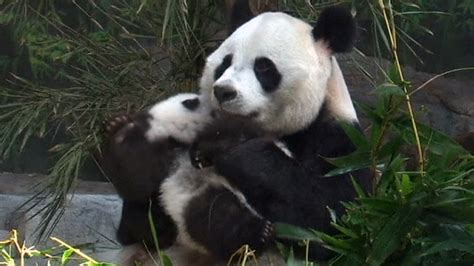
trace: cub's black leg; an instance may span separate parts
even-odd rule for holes
[[[226,260],[243,245],[248,244],[250,248],[260,252],[271,243],[274,236],[272,224],[252,211],[249,207],[242,203],[237,196],[230,191],[224,188],[209,188],[208,190],[196,198],[190,203],[185,211],[186,228],[189,234],[193,239],[206,248],[215,256],[221,259]]]
[[[143,201],[147,202],[151,195],[156,192],[162,181],[168,174],[170,163],[175,157],[175,150],[169,145],[169,141],[160,141],[150,142],[146,137],[146,133],[149,128],[149,113],[140,112],[132,116],[126,115],[119,115],[111,118],[105,122],[104,127],[106,138],[99,161],[103,169],[115,187],[122,198],[132,201]]]
[[[149,249],[156,249],[148,217],[149,207],[149,203],[145,202],[138,202],[123,200],[122,213],[119,227],[117,232],[117,236],[121,244],[126,245],[137,243],[144,243]],[[157,231],[158,242],[161,249],[169,247],[174,243],[176,236],[176,227],[171,219],[158,204],[157,200],[151,204],[151,212],[155,228]]]

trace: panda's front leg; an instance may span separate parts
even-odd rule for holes
[[[252,249],[260,253],[271,243],[274,235],[272,223],[262,217],[250,206],[246,203],[245,199],[240,197],[234,192],[221,186],[209,187],[202,193],[190,201],[184,212],[184,216],[186,230],[193,240],[204,246],[210,253],[218,258],[226,261],[240,248],[246,244]]]
[[[305,170],[297,161],[291,158],[271,140],[259,138],[250,140],[234,147],[214,160],[214,166],[217,173],[225,177],[229,182],[240,190],[251,202],[251,204],[257,204],[262,201],[262,198],[273,198],[285,202],[295,202],[297,195],[308,193],[311,194],[307,181]]]
[[[190,150],[190,158],[193,165],[197,168],[204,168],[212,166],[214,164],[214,160],[227,153],[233,148],[249,140],[262,136],[263,132],[258,126],[242,118],[234,117],[224,117],[217,119],[210,125],[200,132]]]

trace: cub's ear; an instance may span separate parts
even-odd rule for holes
[[[312,31],[313,36],[316,41],[322,40],[326,42],[333,53],[349,52],[353,48],[356,36],[356,24],[352,15],[348,9],[334,6],[324,9],[321,13],[315,26]]]
[[[249,0],[236,0],[231,9],[230,22],[229,35],[230,35],[239,27],[251,19],[255,16],[251,10],[249,3]]]

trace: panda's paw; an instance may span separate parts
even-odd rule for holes
[[[197,147],[197,145],[193,145],[190,150],[189,152],[191,163],[195,168],[201,169],[209,167],[213,165],[212,160],[207,154]]]
[[[260,239],[262,245],[265,245],[272,241],[275,235],[274,231],[274,227],[272,223],[270,221],[266,220],[264,223],[264,224],[263,228],[261,232]]]
[[[127,114],[120,114],[111,117],[105,121],[104,120],[103,127],[103,132],[104,132],[106,136],[110,138],[115,136],[118,132],[126,126],[129,127],[127,126],[133,125],[131,116]]]
[[[275,238],[274,225],[269,221],[264,219],[258,218],[257,226],[249,224],[245,226],[245,232],[241,231],[241,235],[248,237],[244,243],[248,244],[252,249],[261,254],[263,252],[270,246],[271,246]]]

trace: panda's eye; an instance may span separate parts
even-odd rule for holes
[[[254,70],[258,72],[265,72],[270,71],[274,69],[276,69],[275,66],[271,60],[267,58],[263,57],[264,58],[257,58],[255,61],[254,66]]]
[[[232,57],[234,56],[231,54],[229,54],[224,57],[222,62],[216,69],[214,75],[214,80],[216,80],[224,73],[227,68],[231,66],[232,62]]]
[[[254,66],[254,70],[256,77],[260,83],[263,89],[267,92],[272,92],[278,89],[280,83],[283,75],[281,75],[273,61],[268,58],[264,57],[259,57],[255,59]]]

